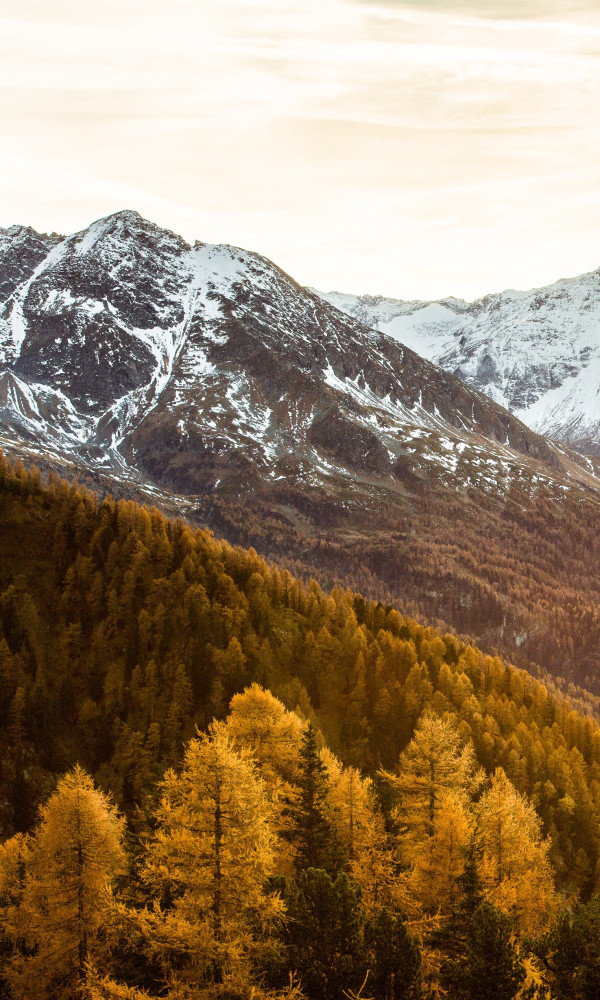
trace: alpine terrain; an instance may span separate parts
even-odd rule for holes
[[[343,313],[260,256],[228,246],[193,245],[126,210],[66,238],[16,226],[0,232],[0,444],[7,451],[44,467],[72,473],[114,493],[149,500],[274,558],[328,586],[338,582],[444,622],[530,667],[539,663],[558,676],[600,689],[600,624],[597,576],[600,487],[593,461],[539,435],[486,394],[492,375],[477,388],[421,357],[397,340],[422,311],[431,317],[438,335],[465,353],[448,320],[465,325],[464,345],[484,337],[486,315],[525,309],[522,298],[506,296],[471,307],[453,301],[423,308],[399,304],[400,321],[389,315],[387,334],[372,329],[376,317],[363,310],[364,322]],[[521,396],[496,395],[520,413],[544,387],[550,349],[541,358],[537,388],[521,386]],[[541,303],[534,316],[541,332],[551,305]],[[589,314],[581,307],[582,319],[573,318],[573,338],[580,335]],[[499,362],[469,359],[468,364],[490,372]],[[575,296],[565,294],[565,310],[575,317]]]
[[[323,298],[363,322],[410,346],[413,350],[468,382],[516,415],[532,429],[587,454],[600,455],[600,269],[577,278],[561,280],[549,286],[527,292],[510,290],[469,303],[453,298],[432,302],[395,300],[376,296],[355,296],[332,292]]]

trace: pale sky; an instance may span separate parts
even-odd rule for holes
[[[381,293],[402,298],[432,298],[453,294],[469,298],[508,287],[527,288],[600,267],[600,5],[598,0],[411,0],[51,0],[0,0],[0,227],[23,222],[43,231],[72,232],[111,212],[128,207],[192,240],[228,242],[268,255],[301,282],[326,290]]]

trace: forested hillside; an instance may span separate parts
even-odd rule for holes
[[[600,557],[599,508],[593,491],[555,492],[551,484],[528,474],[505,497],[472,489],[440,489],[433,476],[413,481],[416,496],[401,509],[382,490],[376,494],[374,514],[368,527],[352,505],[333,519],[322,496],[315,491],[309,500],[302,501],[302,517],[283,516],[300,503],[297,493],[281,486],[277,511],[254,498],[251,506],[206,495],[194,515],[231,542],[257,548],[298,576],[314,575],[326,590],[337,583],[403,609],[408,615],[446,624],[467,635],[479,637],[477,644],[490,652],[497,652],[531,672],[540,667],[557,679],[600,693],[597,657],[600,646],[599,586],[597,568]],[[311,528],[311,520],[325,527]]]
[[[38,473],[3,462],[0,468],[0,659],[2,764],[0,814],[6,846],[3,857],[4,930],[18,950],[7,979],[12,996],[22,997],[32,956],[44,981],[44,924],[31,923],[31,937],[18,927],[24,912],[49,917],[49,896],[56,837],[73,829],[60,815],[90,803],[90,827],[108,852],[95,890],[105,892],[133,864],[135,879],[117,893],[125,940],[134,921],[147,962],[141,971],[130,955],[118,987],[107,985],[101,967],[91,995],[130,997],[129,988],[191,998],[187,934],[205,942],[198,982],[218,987],[235,952],[270,988],[282,990],[289,972],[300,971],[321,932],[311,931],[310,899],[337,898],[330,906],[355,930],[357,952],[350,963],[343,961],[334,992],[359,989],[364,971],[375,968],[379,935],[416,955],[425,986],[441,988],[455,973],[450,954],[468,939],[476,983],[476,934],[498,941],[500,960],[517,963],[506,980],[518,986],[523,955],[510,957],[510,934],[533,935],[545,962],[565,928],[548,930],[561,907],[582,898],[581,925],[597,920],[591,899],[600,877],[600,727],[523,671],[347,590],[324,593],[315,582],[304,584],[256,556],[130,502],[103,501],[56,478],[44,486]],[[245,876],[231,874],[232,898],[249,900],[250,909],[233,934],[229,959],[215,962],[209,931],[194,923],[209,883],[186,873],[180,853],[203,800],[196,782],[213,773],[218,759],[232,782],[224,814],[254,817],[238,844],[250,853]],[[246,725],[252,697],[266,699],[257,717],[284,720],[287,751],[256,739],[256,728]],[[364,995],[399,1000],[421,989],[416,972],[402,993],[380,968]],[[132,862],[123,854],[123,825],[84,770],[124,813]],[[100,896],[88,936],[107,944]],[[305,971],[301,987],[314,1000],[331,995]],[[79,937],[76,949],[82,969],[94,948]],[[296,937],[285,939],[287,925],[306,933],[306,955]],[[41,802],[47,802],[32,840],[17,836],[33,829]],[[32,996],[67,996],[42,985]],[[270,960],[265,942],[274,934],[278,943]],[[281,924],[281,900],[292,924]],[[318,754],[319,730],[328,749]],[[110,816],[108,841],[100,834]],[[224,915],[218,946],[226,940]],[[258,687],[234,699],[254,681]]]
[[[352,999],[371,976],[369,993],[383,1000],[412,1000],[439,995],[480,1000],[484,997],[545,996],[545,980],[556,984],[574,968],[560,951],[566,940],[560,898],[555,889],[539,818],[499,768],[488,783],[476,763],[471,743],[462,740],[452,722],[425,714],[393,772],[379,772],[377,784],[336,759],[325,747],[319,751],[316,730],[256,683],[233,699],[229,716],[186,744],[181,771],[168,770],[148,811],[140,838],[127,844],[123,819],[78,765],[58,783],[30,837],[16,834],[0,847],[0,926],[3,932],[0,968],[6,996],[144,1000],[157,995],[171,998],[242,997],[321,1000]],[[595,903],[576,910],[585,920],[596,917]]]

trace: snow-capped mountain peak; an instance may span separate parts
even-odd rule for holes
[[[433,481],[461,488],[474,483],[495,494],[506,490],[511,480],[531,476],[531,462],[581,478],[591,474],[563,451],[556,450],[478,392],[427,362],[397,341],[422,344],[425,330],[433,346],[441,336],[449,352],[457,346],[456,324],[476,323],[492,305],[470,306],[456,299],[432,304],[364,300],[359,323],[298,284],[265,257],[234,247],[188,242],[126,210],[110,216],[69,237],[45,236],[17,226],[2,232],[0,242],[0,286],[7,290],[0,308],[0,429],[7,436],[102,469],[186,493],[203,493],[294,482],[295,488],[343,489],[346,503],[376,503],[375,481],[394,491],[421,489]],[[388,337],[364,324],[374,306]]]
[[[500,405],[506,407],[536,432],[557,439],[584,452],[600,455],[600,270],[572,279],[562,279],[549,286],[529,291],[508,290],[468,304],[454,298],[432,303],[402,301],[369,296],[357,297],[329,292],[322,297],[344,311],[392,337],[481,390]]]

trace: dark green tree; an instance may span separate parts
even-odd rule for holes
[[[578,905],[572,913],[566,912],[561,915],[551,929],[533,949],[542,958],[552,978],[552,993],[556,1000],[596,1000],[600,995],[600,895],[595,895],[588,903]]]
[[[292,833],[296,855],[296,868],[298,872],[310,868],[321,868],[330,872],[335,870],[335,860],[334,835],[323,808],[326,792],[327,770],[320,757],[314,728],[309,721],[302,735],[302,742],[300,750],[300,771],[298,781],[299,790],[296,802],[292,807],[293,828]]]
[[[412,937],[404,920],[400,917],[392,914],[385,908],[380,910],[374,920],[365,926],[365,942],[369,955],[369,965],[372,974],[368,981],[367,995],[373,994],[379,1000],[417,1000],[421,995],[420,969],[421,965],[421,957],[419,947]]]
[[[509,918],[489,903],[484,902],[476,910],[471,920],[464,973],[456,998],[465,996],[465,1000],[514,1000],[525,978],[525,972],[512,942],[512,926]]]
[[[278,880],[287,911],[287,920],[282,939],[286,947],[285,979],[289,971],[297,971],[301,980],[303,992],[313,1000],[340,1000],[343,990],[358,991],[366,973],[366,958],[363,939],[363,930],[365,917],[359,888],[352,883],[346,874],[341,874],[334,880],[323,870],[309,868],[300,872],[297,879]]]
[[[430,944],[441,952],[440,982],[450,996],[462,996],[461,990],[464,983],[464,972],[468,954],[472,923],[475,914],[484,901],[482,886],[478,871],[478,854],[475,842],[470,842],[463,872],[456,880],[458,890],[449,920],[432,935]]]
[[[470,920],[484,901],[484,895],[478,867],[478,851],[475,841],[471,841],[467,850],[465,864],[462,874],[456,880],[460,893],[457,910],[465,918]]]

